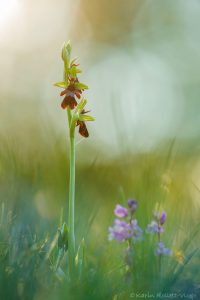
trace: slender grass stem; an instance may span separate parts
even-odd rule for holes
[[[160,289],[161,286],[162,277],[161,268],[162,268],[161,261],[162,255],[159,255],[158,260],[158,270],[159,278],[158,283]],[[158,235],[158,242],[161,242],[160,229],[160,225],[158,225],[159,230]]]

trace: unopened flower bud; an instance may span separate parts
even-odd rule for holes
[[[130,199],[128,201],[128,205],[130,209],[131,213],[134,213],[137,207],[137,205],[138,205],[136,200]]]

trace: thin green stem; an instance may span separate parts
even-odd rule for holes
[[[68,123],[70,129],[71,121],[72,117],[70,108],[68,107],[67,108]]]
[[[72,279],[73,273],[74,275],[75,263],[75,228],[74,224],[75,198],[75,139],[74,135],[75,135],[76,120],[76,116],[73,116],[69,107],[67,107],[67,113],[69,129],[70,141],[70,169],[69,190],[69,215],[68,219],[69,231],[69,246],[68,250],[69,264],[69,275]]]
[[[75,255],[75,241],[74,222],[74,216],[75,196],[75,143],[74,134],[70,136],[70,172],[69,191],[69,271],[71,276],[73,272],[74,271]]]

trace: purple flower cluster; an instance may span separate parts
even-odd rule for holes
[[[164,231],[163,227],[158,225],[159,224],[155,221],[153,221],[149,224],[148,224],[147,228],[147,232],[152,234],[161,233]]]
[[[123,218],[128,216],[128,209],[125,208],[120,205],[116,205],[116,207],[114,211],[115,215],[120,218]]]
[[[158,242],[156,252],[155,250],[155,255],[158,256],[163,255],[167,256],[171,256],[172,255],[172,251],[170,249],[166,248],[164,244],[162,242]]]
[[[119,205],[117,205],[114,211],[116,217],[121,218],[119,219],[115,219],[114,223],[112,227],[109,227],[109,240],[116,240],[122,242],[129,239],[138,240],[142,235],[142,229],[138,226],[137,221],[136,219],[133,219],[133,214],[135,211],[137,207],[137,201],[130,199],[128,201],[128,209]],[[124,218],[124,220],[119,220],[122,218]]]
[[[147,227],[147,232],[150,233],[155,234],[159,234],[164,232],[164,230],[163,226],[166,220],[167,216],[166,212],[161,212],[163,213],[157,212],[155,212],[154,215],[154,219]]]
[[[166,248],[164,244],[160,241],[160,234],[164,232],[163,224],[166,222],[167,216],[166,212],[159,213],[161,212],[154,212],[154,219],[147,227],[147,233],[156,234],[157,234],[158,238],[158,242],[156,252],[155,250],[155,255],[157,256],[166,255],[164,256],[169,256],[173,253],[172,252],[170,249]]]
[[[133,250],[130,244],[131,240],[135,241],[141,238],[143,233],[142,229],[138,225],[137,220],[132,217],[137,208],[137,201],[129,198],[128,203],[128,208],[122,206],[117,204],[114,210],[114,213],[117,218],[115,219],[112,227],[109,227],[109,233],[108,240],[116,240],[120,242],[129,241],[129,248],[127,249],[127,261],[129,256],[128,253]],[[170,249],[166,248],[163,242],[161,242],[161,235],[164,231],[163,225],[165,224],[167,218],[167,214],[163,211],[164,212],[154,212],[154,218],[151,222],[147,227],[146,232],[148,233],[157,235],[158,240],[155,255],[158,256],[164,255],[165,256],[169,256],[173,253]]]
[[[130,238],[131,238],[131,232],[130,225],[123,221],[116,219],[114,222],[114,223],[113,227],[109,227],[109,240],[113,240],[114,239],[119,241],[122,242]]]

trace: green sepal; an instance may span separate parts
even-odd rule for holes
[[[80,114],[87,103],[87,101],[84,97],[77,106],[75,112],[75,114]]]
[[[92,116],[81,114],[79,116],[79,120],[82,121],[95,121],[95,120]]]
[[[53,85],[61,88],[67,88],[67,83],[65,82],[58,82]]]
[[[69,73],[71,77],[75,79],[77,76],[77,74],[82,72],[82,71],[78,69],[74,66],[70,67],[70,69],[68,70],[68,74]]]

